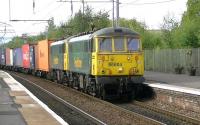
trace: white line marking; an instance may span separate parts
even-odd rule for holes
[[[164,89],[169,90],[180,92],[191,94],[196,95],[200,95],[200,89],[191,88],[178,86],[174,85],[165,84],[157,83],[144,83],[147,84],[152,87]]]
[[[24,89],[22,90],[25,90],[30,97],[31,97],[39,104],[48,112],[61,124],[64,125],[70,125],[66,122],[59,116],[54,112],[45,104],[41,101],[35,96],[27,89],[21,84],[17,81],[9,74],[8,73],[3,71],[5,73],[10,77],[12,81],[16,83],[22,88]]]

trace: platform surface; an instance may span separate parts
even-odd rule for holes
[[[0,71],[0,125],[58,125],[63,124],[67,125],[68,124],[51,110],[43,103],[40,101],[25,88],[8,74],[3,71]]]
[[[144,76],[146,80],[146,82],[155,83],[160,83],[179,86],[183,87],[187,87],[191,88],[200,89],[200,76],[191,76],[184,74],[174,74],[158,72],[146,71],[145,72]]]

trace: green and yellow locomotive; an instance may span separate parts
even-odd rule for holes
[[[65,80],[66,83],[75,88],[82,90],[98,97],[106,98],[109,97],[117,97],[125,94],[131,96],[134,94],[134,84],[138,83],[142,83],[144,79],[143,77],[144,71],[144,60],[143,56],[142,45],[139,34],[126,28],[118,27],[120,28],[105,28],[89,34],[71,37],[65,40],[59,44],[53,43],[55,45],[51,47],[51,50],[55,50],[52,47],[56,45],[65,45],[57,52],[63,52],[64,61],[60,61],[62,65],[64,62],[64,69],[55,72],[57,80]],[[52,63],[58,63],[58,57],[52,57]],[[52,56],[57,54],[52,54],[57,51],[51,51]]]

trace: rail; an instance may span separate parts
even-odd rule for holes
[[[44,92],[56,99],[58,101],[62,103],[66,106],[79,113],[85,116],[89,119],[95,123],[99,125],[107,125],[107,124],[94,117],[87,113],[77,107],[76,107],[65,100],[64,100],[61,98],[46,90],[33,82],[22,77],[15,74],[12,74],[19,78],[24,80],[27,81],[27,82],[32,84],[43,91]]]
[[[128,115],[129,116],[133,116],[135,120],[136,119],[142,122],[142,123],[154,125],[165,125],[165,124],[155,120],[139,114],[128,110],[112,104],[113,103],[106,102],[97,98],[91,96],[80,92],[75,90],[72,90],[79,93],[80,93],[85,96],[89,97],[91,99],[104,104],[109,106],[122,112]],[[87,113],[80,109],[74,106],[65,100],[64,100],[56,95],[46,90],[35,83],[27,79],[20,76],[15,73],[11,73],[15,76],[26,81],[27,81],[27,82],[32,84],[46,93],[52,96],[58,100],[59,101],[63,103],[67,106],[72,107],[70,108],[84,115],[88,116],[88,119],[92,120],[93,122],[97,124],[105,125],[107,124],[103,122]]]
[[[134,104],[139,106],[150,110],[156,112],[166,115],[170,117],[172,117],[176,119],[184,121],[188,123],[195,124],[199,124],[200,122],[200,120],[194,118],[184,115],[180,114],[170,111],[163,109],[158,108],[147,104],[145,104],[142,102],[135,101]]]

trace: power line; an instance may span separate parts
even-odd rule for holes
[[[23,22],[27,21],[31,22],[29,21],[41,21],[39,22],[44,21],[50,21],[50,20],[36,19],[11,19],[11,4],[10,0],[9,1],[9,21],[20,22],[18,21],[23,21]],[[34,4],[34,6],[35,6],[35,5]]]
[[[41,16],[44,18],[47,18],[45,17],[49,16],[50,13],[55,10],[57,10],[64,4],[59,4],[59,5],[49,11],[48,12],[45,16]]]
[[[121,3],[124,4],[132,4],[140,0],[134,0],[134,1],[126,3]]]
[[[3,24],[1,25],[11,26],[13,25],[3,22],[0,21],[0,25]]]
[[[13,20],[9,20],[14,22],[23,21],[25,22],[26,21],[30,22],[37,21],[42,22],[43,21],[47,22],[52,20],[37,20],[25,19],[21,19],[17,20],[19,19],[15,19]]]
[[[38,13],[42,11],[47,10],[47,8],[48,8],[53,5],[53,3],[56,1],[54,0],[50,1],[47,5],[46,3],[46,6],[38,9],[39,10],[35,12]]]
[[[110,0],[105,1],[97,0],[92,0],[94,1],[88,0],[63,0],[65,1],[61,0],[56,2],[66,2],[71,3],[71,7],[72,9],[73,8],[73,4],[72,6],[73,2],[77,2],[80,3],[81,2],[83,6],[83,15],[84,13],[85,3],[111,3],[114,1]],[[74,11],[71,9],[71,13],[72,12]]]
[[[92,1],[84,0],[84,2],[93,3],[103,3],[107,2],[111,3],[113,1],[104,1],[96,0]],[[71,0],[73,1],[69,0],[67,0],[63,1],[61,0],[56,2],[70,2],[68,3],[74,2],[78,2],[79,3],[83,1],[78,0]]]
[[[154,2],[142,3],[131,3],[133,2],[129,3],[121,3],[121,4],[134,5],[146,5],[150,4],[148,5],[153,4],[159,4],[172,2],[177,0],[167,0],[165,1]],[[136,1],[137,1],[138,0],[136,0]]]

